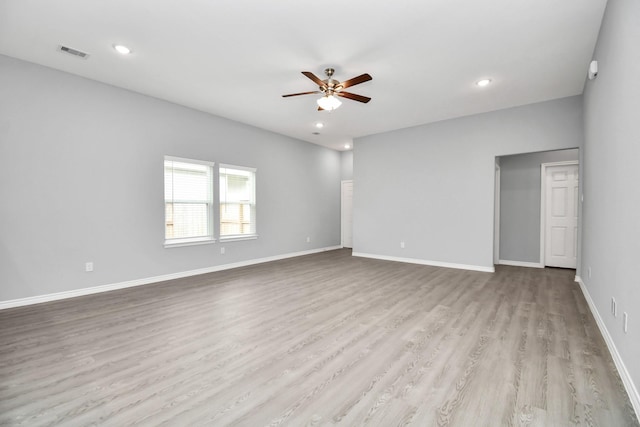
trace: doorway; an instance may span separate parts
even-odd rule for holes
[[[543,207],[547,195],[543,196],[543,165],[547,166],[569,164],[577,165],[579,160],[579,149],[565,149],[561,150],[517,154],[496,157],[495,162],[499,168],[494,178],[500,182],[495,184],[494,227],[494,261],[498,258],[497,264],[541,268],[545,267],[545,238],[542,225],[546,211]]]

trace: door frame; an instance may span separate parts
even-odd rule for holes
[[[580,182],[581,180],[579,164],[579,160],[572,160],[570,161],[566,161],[543,163],[541,165],[541,200],[540,207],[541,205],[540,216],[540,265],[545,268],[545,247],[546,243],[545,239],[546,217],[546,180],[547,168],[561,166],[578,165],[578,178]],[[578,202],[578,224],[580,224],[581,208],[579,201]],[[577,234],[575,238],[577,239]]]
[[[499,250],[500,236],[500,194],[501,188],[500,175],[501,171],[500,166],[496,160],[495,166],[494,187],[494,246],[493,261],[494,265],[500,264]]]
[[[344,207],[344,185],[347,183],[351,183],[353,189],[353,180],[341,180],[341,238],[341,247],[345,248],[344,243],[345,243],[344,234],[344,226],[345,222]],[[353,219],[353,190],[352,191],[352,198],[351,202],[352,216]],[[351,225],[352,239],[353,237],[353,221]],[[351,245],[353,247],[353,240]]]

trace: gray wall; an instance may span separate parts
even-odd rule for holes
[[[354,197],[354,251],[370,254],[493,268],[494,165],[496,156],[579,147],[583,139],[581,96],[577,96],[451,120],[360,138],[354,143],[354,177],[357,187]],[[402,250],[399,243],[403,239],[407,245]]]
[[[351,180],[353,177],[353,151],[351,150],[349,151],[345,151],[341,152],[341,180]]]
[[[109,284],[336,245],[340,245],[340,194],[341,158],[338,152],[110,86],[0,55],[0,157],[3,161],[0,176],[0,301],[22,298]],[[226,255],[219,254],[221,243],[164,249],[163,155],[200,159],[257,168],[257,240],[224,243]],[[86,261],[94,261],[95,272],[83,272]]]
[[[540,252],[541,164],[545,163],[574,160],[578,160],[579,154],[578,149],[571,149],[500,157],[501,172],[500,219],[500,260],[516,261],[536,263],[540,263]]]
[[[594,55],[600,65],[597,79],[586,83],[584,99],[585,125],[584,168],[583,239],[581,276],[636,386],[640,386],[640,281],[637,268],[640,258],[640,173],[640,59],[638,44],[640,37],[640,2],[636,0],[609,0]],[[629,313],[629,330],[626,335],[622,329],[622,312]],[[619,313],[616,319],[610,311],[611,296],[617,299]],[[589,266],[593,274],[589,278]]]

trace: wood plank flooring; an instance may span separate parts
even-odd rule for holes
[[[524,268],[500,266],[495,274],[423,266],[352,257],[350,250],[340,250],[68,300],[0,311],[0,425],[49,426],[53,425],[170,426],[210,425],[215,426],[361,426],[639,426],[637,419],[602,338],[570,270]]]

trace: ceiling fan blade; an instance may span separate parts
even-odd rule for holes
[[[334,94],[338,96],[344,97],[350,99],[364,103],[368,103],[371,99],[371,98],[347,92],[339,91],[341,92],[335,92]]]
[[[306,92],[290,94],[282,95],[282,97],[288,97],[295,96],[313,94],[317,94],[322,92],[319,91],[308,91],[310,92]]]
[[[325,86],[325,82],[324,82],[312,73],[307,71],[304,71],[301,73],[313,81],[320,87],[321,87]]]
[[[324,111],[324,109],[322,107],[318,106],[317,111]]]
[[[341,83],[342,88],[346,88],[352,86],[368,81],[372,80],[372,77],[367,73],[360,75],[351,79],[345,81]]]

